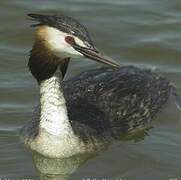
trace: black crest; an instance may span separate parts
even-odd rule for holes
[[[84,42],[88,42],[87,46],[88,45],[91,45],[93,48],[93,44],[91,40],[88,32],[85,27],[76,20],[70,17],[62,15],[59,16],[55,15],[47,15],[33,14],[29,14],[27,15],[34,19],[31,19],[37,21],[40,23],[31,26],[34,27],[42,25],[47,25],[51,27],[53,27],[62,31],[73,35],[76,36]]]

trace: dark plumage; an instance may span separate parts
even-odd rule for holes
[[[64,93],[67,103],[68,113],[72,124],[72,127],[76,133],[85,139],[88,137],[92,137],[98,139],[98,137],[103,137],[101,138],[110,137],[117,138],[124,133],[134,130],[144,129],[151,126],[151,121],[168,99],[171,94],[173,88],[169,81],[149,70],[145,70],[130,66],[126,66],[118,69],[112,68],[104,68],[92,70],[85,72],[74,78],[68,81],[64,82],[63,86],[64,88]]]

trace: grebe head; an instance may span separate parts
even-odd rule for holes
[[[102,55],[98,51],[93,44],[89,35],[85,27],[76,20],[70,17],[64,16],[48,15],[32,14],[28,14],[34,21],[38,21],[39,23],[31,26],[36,27],[36,37],[34,46],[31,53],[32,59],[30,55],[29,67],[33,75],[37,78],[36,76],[37,71],[42,71],[41,69],[37,70],[30,66],[36,66],[42,64],[49,64],[49,68],[53,63],[54,67],[51,71],[53,75],[53,72],[56,68],[58,64],[65,64],[66,60],[72,58],[77,58],[84,57],[116,67],[119,67],[119,65],[111,59]],[[45,79],[46,73],[45,73],[41,79]],[[33,60],[38,59],[38,63]],[[43,58],[39,56],[45,56]]]

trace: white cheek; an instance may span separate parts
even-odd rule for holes
[[[75,50],[73,47],[66,42],[65,41],[65,37],[69,35],[60,31],[50,27],[48,31],[47,41],[52,50],[56,53],[57,56],[65,58],[70,57],[82,57],[83,55]]]
[[[76,37],[74,38],[76,43],[77,44],[82,47],[86,47],[84,43],[82,42],[84,41],[82,41]]]

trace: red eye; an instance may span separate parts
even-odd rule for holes
[[[75,42],[74,38],[70,36],[66,36],[65,39],[66,42],[71,45],[75,44]]]

